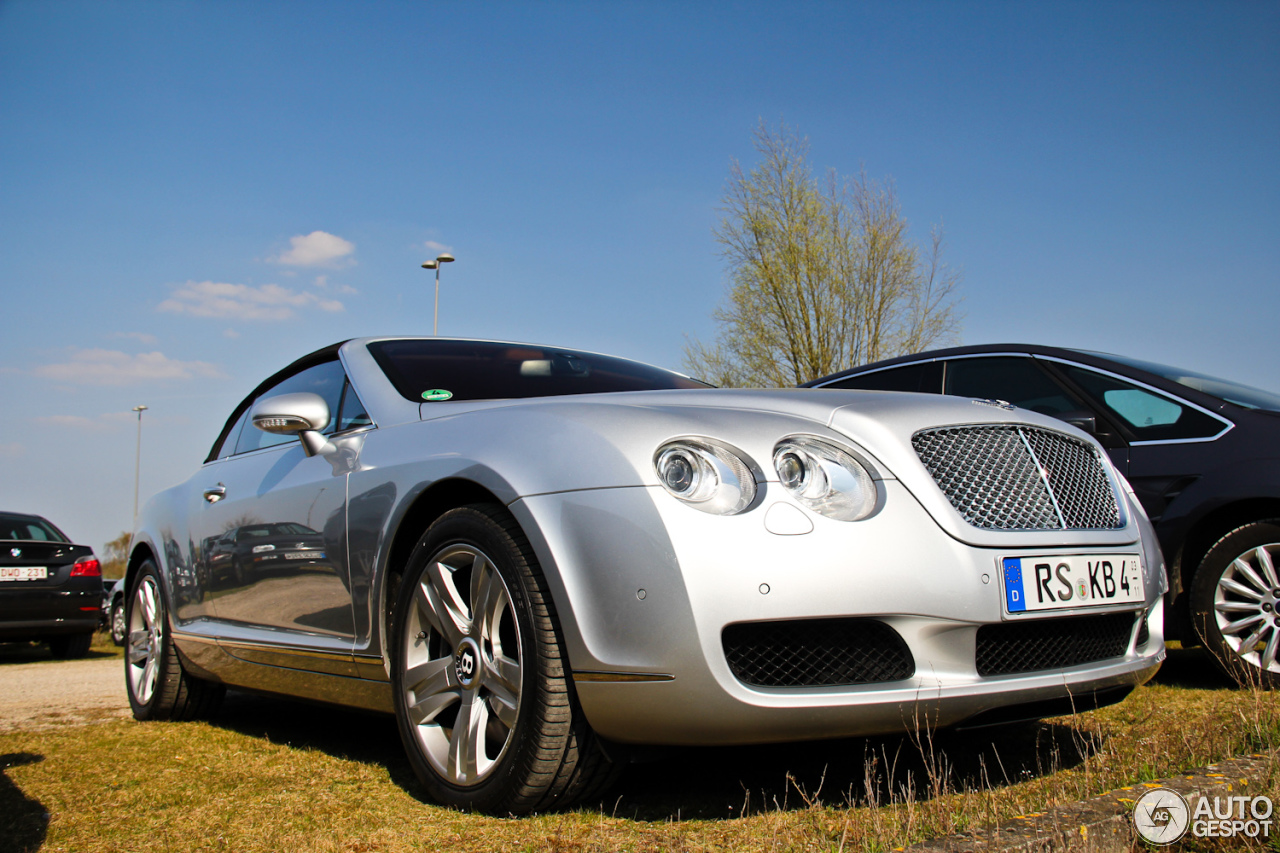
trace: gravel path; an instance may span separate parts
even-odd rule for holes
[[[0,666],[0,731],[41,729],[131,715],[124,682],[123,663],[119,656],[95,659],[4,664]]]

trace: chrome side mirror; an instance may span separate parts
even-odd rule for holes
[[[269,397],[258,400],[251,409],[250,418],[255,427],[269,433],[284,435],[298,435],[307,456],[313,456],[333,449],[333,445],[318,432],[329,424],[331,414],[325,400],[317,394],[306,392],[298,392]]]

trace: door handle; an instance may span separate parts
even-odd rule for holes
[[[220,481],[216,487],[210,488],[203,491],[203,496],[208,503],[215,503],[226,496],[226,488]]]

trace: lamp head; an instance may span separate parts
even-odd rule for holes
[[[435,269],[438,267],[438,263],[436,260],[432,260],[426,262],[421,265],[423,269]]]
[[[437,263],[446,263],[455,261],[455,257],[448,253],[443,253],[438,255],[436,259]]]

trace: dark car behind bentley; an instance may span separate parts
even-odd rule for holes
[[[47,641],[56,658],[81,657],[88,653],[94,632],[98,628],[103,592],[100,563],[88,546],[73,544],[64,533],[41,516],[0,512],[0,641]]]

